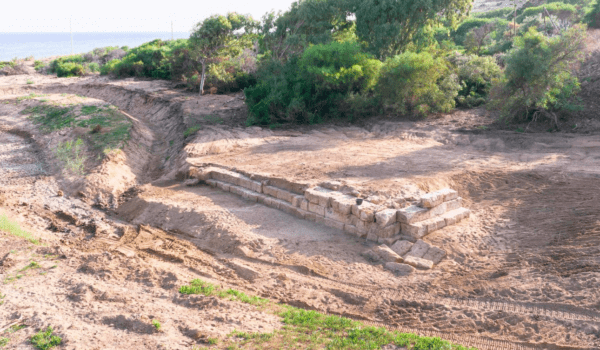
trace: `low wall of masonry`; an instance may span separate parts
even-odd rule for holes
[[[187,181],[203,181],[209,185],[238,195],[248,200],[260,203],[298,217],[338,229],[359,237],[383,244],[363,253],[368,259],[382,261],[388,269],[401,273],[410,273],[414,267],[427,269],[438,263],[446,255],[444,251],[425,242],[421,239],[428,234],[447,226],[455,224],[470,215],[470,211],[462,206],[462,200],[454,190],[446,189],[424,195],[416,204],[400,209],[393,209],[364,200],[359,206],[356,197],[332,189],[291,182],[284,179],[251,174],[245,174],[216,167],[191,168],[188,175],[193,179]]]

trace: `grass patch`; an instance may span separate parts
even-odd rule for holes
[[[63,164],[65,169],[70,172],[76,175],[84,175],[84,168],[86,157],[85,158],[83,147],[84,147],[83,142],[80,138],[75,141],[70,141],[60,142],[55,151],[56,156]]]
[[[39,240],[35,238],[32,234],[27,231],[23,230],[17,222],[11,220],[4,214],[0,214],[0,230],[21,238],[25,239],[31,243],[38,245],[40,244]]]
[[[242,292],[232,289],[224,290],[217,286],[208,282],[203,281],[199,279],[193,279],[189,285],[180,287],[179,292],[183,294],[201,294],[207,296],[215,295],[221,298],[226,298],[233,301],[238,301],[253,305],[262,305],[267,304],[270,300],[254,296],[249,296]]]
[[[30,118],[34,123],[39,125],[40,130],[47,133],[72,126],[75,120],[75,116],[71,112],[73,108],[64,108],[48,105],[41,105],[25,109],[20,113],[25,114],[31,114]]]
[[[37,269],[42,267],[37,262],[33,261],[18,271],[21,272],[31,269]]]
[[[155,330],[160,331],[161,327],[161,324],[159,320],[155,319],[153,320],[152,321],[152,325],[157,329]]]
[[[195,133],[201,129],[201,126],[198,125],[187,128],[184,132],[184,138],[186,138],[191,135]]]
[[[0,348],[2,348],[7,345],[10,341],[10,339],[5,337],[0,337]]]
[[[393,331],[378,327],[367,326],[361,322],[342,317],[322,314],[316,311],[300,309],[291,306],[272,303],[270,300],[254,296],[249,296],[244,293],[231,289],[224,290],[218,286],[196,278],[188,284],[180,287],[179,292],[183,294],[199,294],[207,296],[215,296],[259,306],[270,306],[267,312],[272,312],[281,317],[285,326],[280,330],[270,333],[247,333],[234,331],[228,335],[229,340],[224,345],[228,349],[278,349],[285,348],[374,350],[388,344],[393,344],[412,350],[477,350],[448,342],[439,338],[421,336]]]
[[[48,96],[44,94],[39,94],[31,93],[31,94],[24,96],[19,97],[17,98],[17,102],[19,103],[24,100],[31,100],[38,97],[44,97]],[[30,79],[29,81],[28,79],[28,85],[29,83]]]
[[[35,83],[31,80],[29,79],[25,82],[28,84],[33,84]]]
[[[50,349],[61,344],[63,340],[59,336],[53,335],[53,331],[52,327],[48,327],[45,331],[41,330],[37,333],[33,335],[30,339],[31,344],[36,348],[41,350],[45,350]]]
[[[19,325],[14,325],[12,326],[4,332],[11,334],[12,333],[14,333],[22,329],[28,327],[25,325],[21,324]]]

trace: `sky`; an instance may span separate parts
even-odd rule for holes
[[[272,10],[288,10],[294,0],[201,0],[195,1],[173,0],[162,1],[146,0],[141,1],[121,0],[77,1],[51,1],[27,0],[25,1],[7,1],[2,4],[0,14],[0,33],[13,32],[69,32],[69,24],[71,19],[74,32],[170,32],[172,20],[174,32],[189,32],[197,22],[213,14],[225,14],[229,12],[236,12],[242,14],[249,14],[258,20],[266,13]]]

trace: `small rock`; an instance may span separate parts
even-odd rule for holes
[[[362,256],[369,261],[371,261],[375,262],[380,260],[380,255],[373,251],[374,250],[369,249],[361,253]]]
[[[408,275],[410,274],[414,271],[414,267],[411,266],[407,264],[401,263],[392,262],[388,262],[385,264],[385,268],[400,275]]]
[[[64,195],[63,191],[62,190],[58,190],[57,192],[57,196],[59,197],[63,197]]]
[[[191,178],[193,179],[188,179],[184,181],[184,185],[189,187],[198,185],[200,181],[198,178]]]
[[[250,281],[254,281],[256,279],[260,277],[260,273],[253,269],[249,267],[235,262],[231,262],[232,267],[238,275],[242,278]]]
[[[425,254],[431,247],[431,245],[427,243],[420,239],[412,246],[412,247],[410,251],[405,255],[410,256],[411,256],[419,258],[422,258]]]
[[[398,254],[398,255],[403,256],[411,250],[414,244],[406,240],[400,240],[395,243],[395,244],[391,246],[391,249]]]
[[[407,256],[404,260],[405,263],[421,269],[430,269],[434,266],[432,261],[412,256]]]
[[[396,262],[400,263],[403,262],[403,258],[396,253],[387,246],[385,245],[381,245],[373,248],[373,251],[377,253],[383,261],[390,262]]]
[[[430,260],[435,264],[438,264],[446,255],[446,251],[440,248],[435,246],[431,246],[428,251],[424,254],[423,259]]]

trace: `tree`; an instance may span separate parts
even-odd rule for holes
[[[477,28],[473,28],[468,34],[464,44],[467,49],[474,52],[479,56],[481,49],[484,45],[489,39],[490,34],[494,31],[495,27],[495,23],[491,22]]]
[[[396,55],[400,53],[421,34],[428,31],[430,27],[440,22],[444,19],[453,27],[470,11],[472,0],[355,0],[354,6],[349,10],[356,13],[356,30],[359,40],[367,44],[367,49],[379,58],[382,59]]]
[[[258,26],[257,22],[253,20],[250,16],[239,15],[235,13],[230,13],[226,16],[218,15],[214,15],[198,23],[193,30],[189,40],[189,44],[191,56],[201,65],[200,94],[203,93],[207,65],[220,57],[227,56],[238,56],[244,49],[252,46],[253,41],[256,37],[255,32]]]

